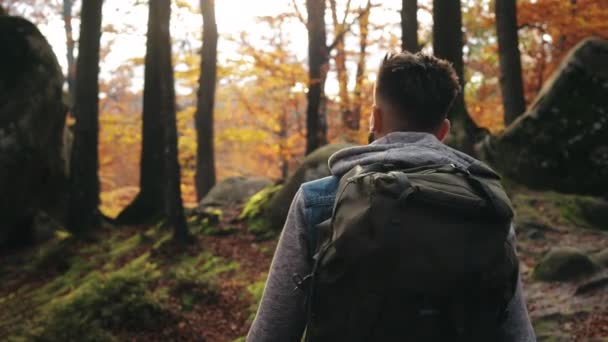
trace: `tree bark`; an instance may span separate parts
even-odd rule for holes
[[[501,73],[500,80],[504,110],[504,117],[505,125],[509,125],[520,115],[524,113],[525,109],[525,102],[523,86],[521,61],[519,47],[516,6],[516,0],[495,0],[496,26],[498,42],[500,69]]]
[[[214,136],[213,121],[214,101],[217,78],[217,54],[218,34],[215,15],[214,0],[201,0],[201,9],[203,17],[203,42],[201,56],[201,72],[199,81],[198,100],[198,106],[196,114],[197,142],[198,141],[196,175],[196,189],[199,202],[204,197],[215,184],[216,180],[214,158]]]
[[[68,228],[75,233],[83,233],[98,225],[100,217],[98,206],[100,202],[99,198],[100,186],[98,175],[98,90],[99,59],[103,0],[90,0],[83,2],[80,31],[80,51],[77,63],[79,72],[76,81],[78,88],[74,105],[74,114],[76,121],[74,128],[74,138],[70,166],[69,198],[68,203]]]
[[[159,40],[160,44],[159,55],[160,91],[161,99],[160,112],[164,130],[163,140],[164,146],[164,169],[166,178],[163,182],[165,198],[164,212],[169,226],[173,227],[175,240],[184,242],[190,239],[184,214],[180,185],[181,185],[180,166],[178,160],[178,146],[174,81],[171,46],[170,27],[171,0],[153,0],[154,6],[158,11]]]
[[[418,7],[417,0],[402,0],[401,22],[402,34],[402,51],[408,51],[414,53],[418,52],[420,48],[418,40],[418,26],[417,11]]]
[[[361,114],[362,110],[362,99],[364,78],[365,76],[366,63],[369,27],[369,19],[371,8],[371,0],[368,0],[365,11],[361,13],[359,20],[359,30],[360,34],[359,39],[359,57],[356,72],[356,79],[353,100],[352,120],[356,125],[356,130],[358,131],[360,127]]]
[[[344,37],[343,31],[345,30],[345,20],[341,21],[338,17],[336,0],[330,0],[330,5],[334,31],[334,37],[336,37],[335,52],[335,58],[336,72],[338,77],[339,89],[339,106],[342,117],[342,123],[344,128],[347,133],[346,136],[349,136],[348,132],[357,128],[353,126],[353,124],[349,90],[348,89],[348,74],[346,68],[346,55]],[[349,9],[345,10],[344,18],[347,17]]]
[[[466,153],[473,154],[474,150],[473,146],[480,137],[481,131],[470,117],[467,110],[464,99],[464,88],[465,84],[464,75],[462,19],[461,5],[459,0],[453,0],[449,1],[441,0],[433,0],[433,48],[435,56],[447,60],[453,64],[460,81],[461,86],[463,90],[457,98],[448,115],[452,123],[452,130],[448,143]]]
[[[308,47],[309,69],[309,83],[307,97],[307,135],[306,154],[310,154],[318,148],[327,144],[327,127],[324,106],[325,100],[324,87],[328,66],[328,50],[326,41],[325,18],[325,0],[306,0],[306,5],[308,13],[307,25],[309,42]]]
[[[162,68],[160,57],[163,44],[160,23],[163,15],[159,6],[159,1],[150,1],[149,11],[145,63],[143,103],[142,145],[140,167],[140,190],[135,200],[126,207],[117,217],[117,222],[123,224],[136,224],[149,222],[160,218],[163,214],[164,200],[164,194],[163,185],[166,180],[163,159],[164,147],[163,140],[164,132],[161,111],[162,102],[160,73]]]
[[[74,100],[74,93],[75,89],[74,85],[75,81],[75,76],[76,68],[74,54],[75,43],[73,37],[72,21],[73,9],[73,0],[63,0],[63,16],[66,38],[66,48],[67,70],[67,78],[68,91],[70,95],[72,103]]]

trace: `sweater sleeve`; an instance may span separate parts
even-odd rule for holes
[[[295,290],[295,285],[292,279],[294,274],[304,276],[310,273],[312,268],[307,259],[307,248],[305,236],[305,215],[301,189],[295,196],[290,208],[289,213],[275,252],[262,298],[254,321],[247,337],[247,342],[280,342],[299,341],[302,337],[306,322],[304,302],[304,293],[300,290]]]
[[[518,285],[515,294],[508,307],[508,316],[500,331],[501,341],[504,342],[536,342],[536,338],[531,323],[523,296],[523,291],[521,282],[518,278]]]
[[[514,296],[508,306],[508,315],[499,332],[502,342],[536,342],[536,337],[529,317],[524,298],[521,277],[519,274],[517,286]],[[510,232],[509,237],[514,247],[516,244],[516,239],[514,227],[512,225]]]

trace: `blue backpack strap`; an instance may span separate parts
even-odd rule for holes
[[[316,226],[320,223],[330,218],[332,214],[335,198],[339,183],[340,178],[336,176],[331,176],[305,183],[301,186],[304,203],[306,219],[306,237],[309,249],[309,257],[311,260],[315,253],[318,236],[318,230]]]

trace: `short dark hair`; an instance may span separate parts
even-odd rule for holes
[[[436,129],[446,117],[447,113],[461,90],[460,84],[455,71],[451,64],[444,60],[422,53],[413,54],[408,52],[392,53],[387,54],[381,64],[376,83],[376,96],[386,102],[398,111],[403,121],[407,123],[407,129],[429,131]]]

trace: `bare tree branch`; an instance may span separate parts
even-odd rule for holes
[[[299,20],[303,25],[307,26],[307,22],[304,18],[301,11],[300,10],[298,5],[297,4],[296,0],[292,0],[292,5],[294,8],[296,15]]]
[[[346,23],[351,4],[351,0],[348,0],[346,4],[346,7],[344,12],[344,16],[342,22],[342,26],[346,25]],[[334,1],[336,0],[332,0]]]
[[[358,16],[348,23],[348,25],[344,25],[343,29],[342,31],[337,33],[333,41],[327,48],[328,53],[330,53],[336,46],[345,34],[350,31],[352,26],[361,18],[361,16],[370,11],[372,7],[377,7],[381,6],[376,4],[372,6],[371,1],[368,1],[366,7],[362,8],[359,12]]]

